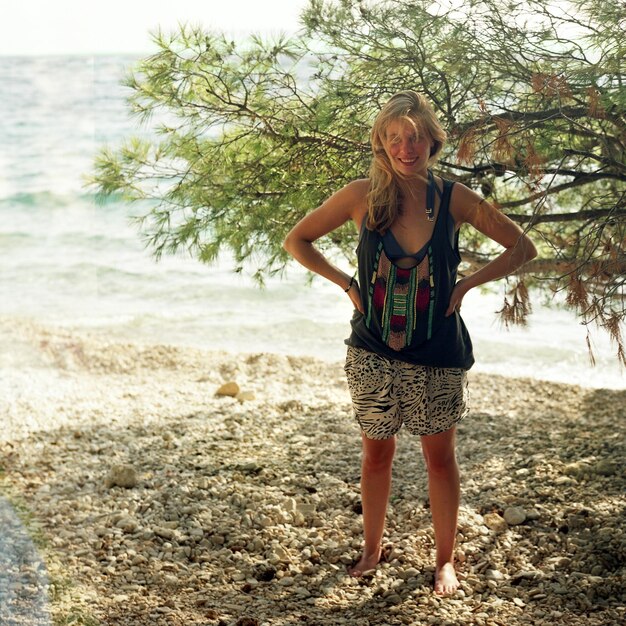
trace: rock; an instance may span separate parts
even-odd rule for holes
[[[363,550],[358,460],[344,453],[355,449],[354,424],[342,364],[264,354],[252,359],[159,347],[128,359],[124,375],[104,376],[100,367],[52,378],[49,410],[42,400],[39,411],[52,419],[66,412],[67,427],[43,429],[35,436],[0,444],[0,458],[12,483],[32,510],[33,535],[41,534],[63,558],[63,576],[90,582],[73,595],[92,612],[131,624],[198,623],[231,626],[247,617],[264,626],[276,623],[360,626],[367,624],[556,625],[572,616],[593,625],[621,623],[621,557],[626,549],[617,481],[622,471],[615,425],[625,393],[589,391],[545,383],[555,394],[545,412],[536,402],[543,385],[475,374],[475,419],[463,453],[485,471],[475,472],[467,503],[461,506],[457,554],[462,589],[451,599],[432,594],[434,546],[430,512],[421,502],[428,476],[400,471],[394,475],[398,487],[384,535],[390,557],[362,579],[349,578],[346,568]],[[0,593],[10,598],[27,599],[43,573],[41,558],[23,555],[0,505]],[[103,487],[110,468],[122,462],[135,467],[139,484],[133,489]],[[235,380],[258,395],[254,403],[213,396],[222,383]],[[24,403],[24,423],[39,392],[30,379],[35,369],[24,374],[25,384],[14,400]],[[412,460],[420,442],[405,442],[399,452],[402,462]],[[508,508],[520,505],[527,519],[518,527]],[[512,430],[500,416],[529,414]],[[90,349],[86,364],[100,358],[101,350]],[[569,482],[564,490],[554,483],[564,474]],[[615,415],[596,411],[603,402]],[[553,609],[562,612],[561,620],[550,617]],[[205,385],[194,380],[206,371]],[[564,471],[565,464],[576,461],[578,466]],[[314,452],[322,440],[325,453]],[[557,412],[572,418],[555,420]],[[15,553],[18,563],[5,563]]]
[[[298,507],[296,500],[293,498],[287,498],[283,503],[283,507],[285,511],[292,513],[296,511]]]
[[[541,515],[539,511],[538,510],[533,508],[534,509],[530,509],[526,512],[526,516],[528,520],[535,520],[539,519]]]
[[[490,529],[499,532],[504,531],[509,527],[507,523],[499,514],[495,513],[488,513],[483,516],[484,524]]]
[[[554,481],[555,486],[556,485],[563,486],[573,484],[574,480],[568,476],[558,476]]]
[[[562,472],[568,476],[572,476],[577,478],[582,477],[585,473],[589,471],[589,467],[588,463],[581,461],[578,461],[567,464],[563,468]]]
[[[489,580],[500,581],[504,579],[504,576],[500,571],[492,569],[487,569],[485,573],[485,576],[487,580]]]
[[[524,579],[530,580],[534,580],[541,579],[542,575],[540,571],[532,570],[522,570],[514,574],[511,578],[511,583],[515,584]],[[532,595],[532,589],[530,595]]]
[[[118,604],[125,603],[129,600],[129,596],[124,594],[120,594],[113,596],[113,602]]]
[[[265,582],[272,581],[275,577],[277,572],[275,568],[261,565],[254,570],[253,575],[257,580]]]
[[[177,532],[173,529],[158,526],[153,528],[154,534],[162,538],[170,540],[174,538]]]
[[[232,381],[224,384],[219,387],[215,394],[216,396],[220,397],[227,396],[232,397],[236,397],[240,392],[240,387],[236,382]]]
[[[240,617],[235,624],[235,626],[260,626],[260,624],[258,620],[254,618],[246,617]]]
[[[613,461],[603,459],[597,462],[593,467],[593,471],[597,474],[603,476],[611,476],[616,473],[618,467],[616,463],[612,462]]]
[[[397,605],[401,603],[402,603],[402,598],[397,594],[391,594],[387,596],[386,596],[385,600],[387,604],[393,605]]]
[[[518,525],[523,523],[526,519],[526,513],[524,509],[520,507],[515,506],[513,507],[507,507],[504,512],[504,519],[508,525]]]
[[[291,559],[290,553],[281,546],[276,546],[273,550],[272,554],[269,559],[272,564],[275,564],[281,562],[289,562]]]
[[[256,397],[254,392],[252,391],[241,391],[236,394],[235,393],[235,398],[241,403],[248,401],[253,401]]]
[[[136,470],[130,465],[116,465],[110,469],[105,481],[106,488],[111,488],[115,486],[126,488],[132,488],[136,486],[138,481]]]
[[[399,574],[400,578],[406,580],[417,577],[419,575],[419,571],[415,568],[410,567],[405,570],[400,572]]]
[[[299,502],[297,505],[297,511],[306,517],[313,515],[316,511],[316,506],[314,503],[310,503]]]
[[[131,533],[135,531],[138,526],[138,521],[130,517],[123,517],[114,525],[118,528],[122,529],[126,533]]]

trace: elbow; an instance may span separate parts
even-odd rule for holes
[[[512,251],[514,256],[517,257],[519,263],[522,265],[531,261],[537,256],[537,249],[528,235],[522,234],[517,241],[516,241]]]
[[[536,257],[538,253],[537,249],[532,241],[528,236],[524,236],[523,242],[523,246],[525,261],[526,262],[530,261]]]
[[[292,232],[290,231],[287,235],[283,241],[282,245],[283,249],[287,252],[292,256],[293,256],[294,239]]]
[[[282,244],[283,249],[289,253],[293,257],[297,259],[300,257],[305,246],[313,244],[312,242],[302,238],[299,234],[296,234],[295,229],[287,234]]]

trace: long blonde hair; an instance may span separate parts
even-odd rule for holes
[[[447,136],[436,117],[433,107],[423,95],[411,90],[407,90],[394,94],[383,107],[375,119],[370,136],[373,157],[369,173],[370,186],[367,196],[368,215],[366,225],[369,230],[377,230],[382,233],[390,227],[398,215],[402,198],[399,182],[404,177],[394,170],[385,149],[387,127],[392,120],[404,120],[416,128],[420,134],[427,132],[434,141],[427,164],[428,168],[437,160]]]

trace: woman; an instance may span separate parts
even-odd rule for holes
[[[361,485],[363,512],[364,546],[362,556],[349,571],[355,578],[376,567],[381,558],[381,544],[391,483],[391,470],[395,447],[395,435],[403,423],[411,433],[419,435],[428,472],[430,505],[433,520],[436,548],[435,592],[440,595],[454,593],[459,586],[454,567],[454,550],[460,495],[459,472],[455,455],[455,424],[468,413],[466,371],[473,365],[472,344],[459,312],[464,295],[474,287],[508,275],[536,255],[536,248],[519,227],[469,188],[433,175],[430,168],[442,150],[446,137],[428,100],[414,91],[403,91],[393,96],[378,114],[370,134],[373,157],[368,179],[356,180],[342,188],[290,230],[283,247],[302,265],[340,286],[355,306],[345,370],[362,439],[362,466]],[[359,229],[358,281],[333,265],[315,249],[313,242],[349,220]],[[469,224],[504,248],[499,256],[474,273],[456,281],[456,270],[459,263],[458,234],[461,224]]]

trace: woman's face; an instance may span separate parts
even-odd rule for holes
[[[399,119],[390,121],[386,129],[384,146],[387,154],[395,171],[406,176],[410,176],[419,173],[425,173],[431,149],[434,143],[429,133],[425,132],[420,134],[419,130],[406,120]]]

